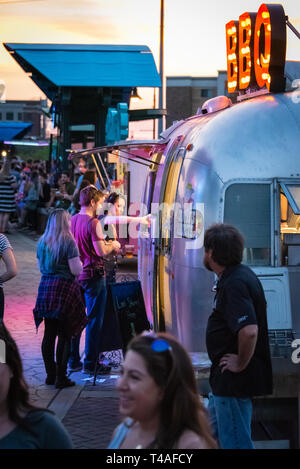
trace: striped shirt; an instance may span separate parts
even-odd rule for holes
[[[16,208],[15,199],[15,192],[11,185],[16,182],[15,181],[15,177],[11,175],[7,176],[5,176],[3,180],[0,181],[0,212],[14,212]]]
[[[12,249],[12,247],[10,243],[5,235],[0,233],[0,260],[2,257],[2,255],[5,250],[9,248]],[[3,285],[3,284],[0,280],[0,289]]]

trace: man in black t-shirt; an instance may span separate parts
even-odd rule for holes
[[[224,224],[215,224],[205,232],[204,243],[205,252],[204,259],[204,264],[207,269],[216,273],[218,277],[214,308],[212,313],[208,320],[206,335],[206,343],[208,354],[212,363],[210,375],[210,383],[212,390],[209,401],[209,408],[213,429],[222,449],[249,449],[254,447],[251,439],[252,397],[272,394],[272,371],[269,347],[265,297],[261,283],[252,270],[246,266],[241,264],[244,243],[241,235],[233,226]]]

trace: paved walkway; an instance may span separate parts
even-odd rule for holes
[[[115,383],[118,376],[118,367],[113,368],[110,375],[98,376],[95,387],[93,386],[92,379],[80,372],[72,373],[72,378],[76,383],[75,387],[61,390],[57,390],[52,386],[45,385],[45,372],[41,352],[41,343],[43,336],[43,323],[36,334],[32,311],[35,304],[40,277],[36,259],[36,250],[37,238],[27,236],[18,232],[8,236],[13,247],[19,270],[17,277],[6,283],[4,288],[5,296],[5,308],[4,319],[7,326],[18,345],[22,357],[25,378],[30,387],[31,398],[35,405],[51,409],[60,418],[71,435],[75,448],[80,449],[99,449],[106,448],[110,440],[114,428],[119,424],[120,420],[118,409],[118,396],[115,387]],[[132,280],[137,279],[135,259],[128,259],[123,262],[119,269],[118,280]],[[116,352],[109,357],[112,361],[120,362],[120,353]],[[278,448],[279,441],[274,442],[270,441],[271,447]],[[84,343],[84,335],[81,341],[81,353]],[[0,273],[3,268],[0,262]],[[265,442],[261,447],[266,447]],[[255,446],[260,447],[258,442]]]
[[[109,442],[113,430],[120,420],[118,412],[117,394],[115,388],[115,382],[118,375],[118,367],[112,368],[112,374],[97,377],[96,387],[92,385],[92,379],[80,372],[72,373],[72,379],[76,381],[76,386],[68,389],[57,390],[52,386],[45,385],[45,372],[41,352],[41,343],[43,336],[43,324],[41,324],[37,334],[33,318],[32,310],[35,304],[40,277],[36,259],[36,240],[20,233],[15,233],[8,236],[13,247],[19,270],[18,276],[5,284],[5,310],[4,317],[5,323],[18,345],[23,362],[25,378],[30,387],[30,392],[32,400],[36,405],[49,408],[54,411],[63,422],[70,433],[76,448],[105,448]],[[135,260],[126,260],[120,267],[120,279],[124,280],[124,275],[129,279],[137,279]],[[120,362],[121,354],[117,352],[107,357],[114,361]],[[84,335],[81,341],[81,349],[84,344]]]
[[[23,363],[25,377],[30,387],[33,401],[39,405],[46,406],[54,398],[56,391],[48,386],[44,385],[45,375],[43,361],[41,355],[41,342],[43,335],[43,323],[40,327],[37,334],[33,319],[33,315],[32,311],[35,304],[40,277],[40,273],[38,269],[35,255],[36,249],[36,242],[25,236],[18,233],[8,236],[13,247],[19,271],[18,275],[13,279],[6,283],[4,287],[5,299],[5,310],[4,317],[5,323],[18,345],[21,355]]]

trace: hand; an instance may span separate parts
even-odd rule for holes
[[[221,370],[222,374],[225,370],[228,370],[234,373],[238,373],[242,371],[244,369],[239,365],[238,355],[232,354],[225,354],[221,359],[219,363],[220,368],[221,366]]]
[[[147,225],[149,228],[151,225],[151,214],[149,214],[143,217],[142,216],[142,220],[141,223]]]
[[[114,250],[117,251],[121,248],[121,244],[117,241],[112,241],[112,245]]]

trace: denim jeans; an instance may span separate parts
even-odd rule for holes
[[[214,396],[213,394],[209,394],[209,401],[208,410],[213,434],[216,440],[218,440],[221,449],[254,449],[251,437],[252,402],[251,398],[241,398],[218,396]]]
[[[105,310],[107,293],[106,286],[106,281],[105,277],[98,277],[80,283],[84,290],[87,313],[88,323],[86,327],[85,346],[85,352],[84,367],[91,369],[93,369],[98,358],[99,345],[100,336]],[[70,367],[77,365],[80,361],[79,347],[80,341],[80,335],[71,340],[71,351],[69,363]]]
[[[0,321],[3,320],[4,312],[4,296],[3,289],[4,288],[0,287]]]

